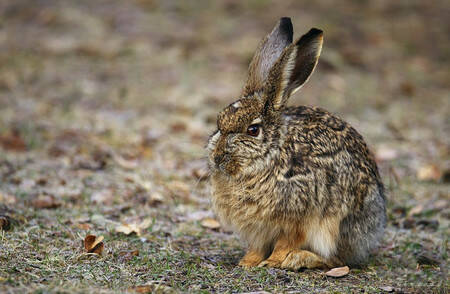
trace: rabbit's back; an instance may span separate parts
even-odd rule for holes
[[[344,121],[323,109],[315,107],[300,106],[286,109],[283,116],[287,126],[288,135],[281,150],[287,150],[285,156],[290,159],[287,171],[284,176],[292,182],[291,186],[302,185],[302,179],[309,178],[310,206],[309,211],[316,211],[323,220],[329,217],[339,219],[339,228],[337,254],[340,259],[350,264],[358,263],[364,260],[370,250],[376,246],[386,224],[384,188],[379,175],[375,160],[362,137],[354,128]]]

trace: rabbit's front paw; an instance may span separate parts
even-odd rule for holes
[[[260,264],[263,259],[264,261],[264,255],[261,253],[257,251],[251,250],[249,250],[244,257],[240,260],[239,265],[245,268],[254,267],[258,266],[258,264]]]
[[[260,263],[259,263],[258,267],[269,267],[280,268],[283,262],[289,254],[291,250],[288,248],[275,248],[275,249],[270,256],[270,257]]]

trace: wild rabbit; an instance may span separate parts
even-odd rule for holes
[[[322,31],[314,28],[292,44],[293,30],[290,18],[281,18],[273,30],[261,42],[250,64],[247,82],[239,99],[219,113],[217,124],[218,130],[209,138],[208,147],[212,186],[212,201],[214,210],[222,222],[231,226],[248,244],[248,251],[239,264],[244,267],[265,266],[293,269],[355,265],[365,261],[370,250],[376,246],[383,233],[386,222],[384,189],[373,157],[360,134],[343,120],[320,108],[303,106],[286,107],[289,97],[306,82],[317,64],[323,41]]]

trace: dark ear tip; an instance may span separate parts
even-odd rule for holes
[[[323,35],[323,31],[319,29],[315,28],[311,28],[307,34],[305,35],[315,36],[319,36]]]
[[[323,31],[319,29],[315,28],[312,28],[297,41],[296,44],[299,45],[305,44],[305,43],[313,41],[313,40],[322,39],[323,35]]]
[[[293,42],[292,41],[293,35],[293,26],[291,20],[291,18],[287,17],[282,17],[281,19],[280,17],[279,26],[280,32],[286,35],[289,43]]]

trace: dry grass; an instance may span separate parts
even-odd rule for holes
[[[244,292],[264,290],[274,292],[379,292],[389,285],[394,291],[408,293],[447,293],[448,275],[450,127],[448,8],[445,1],[267,1],[105,1],[29,1],[17,0],[0,3],[0,215],[6,216],[11,223],[9,231],[0,230],[0,293],[67,293],[143,291],[168,292]],[[235,99],[241,89],[247,65],[260,38],[284,15],[292,16],[297,36],[314,25],[326,31],[323,56],[311,80],[293,100],[292,104],[319,105],[345,118],[361,132],[377,155],[382,174],[389,192],[389,224],[382,246],[365,267],[351,270],[348,276],[338,279],[327,278],[319,269],[293,272],[274,269],[243,270],[236,265],[245,248],[234,235],[221,229],[217,231],[202,227],[199,221],[210,216],[208,183],[205,179],[205,141],[214,128],[217,111]],[[89,233],[104,236],[105,249],[101,257],[83,253],[82,240]],[[140,236],[119,233],[114,230],[121,223],[139,222],[151,220]],[[139,250],[138,257],[125,253]]]

